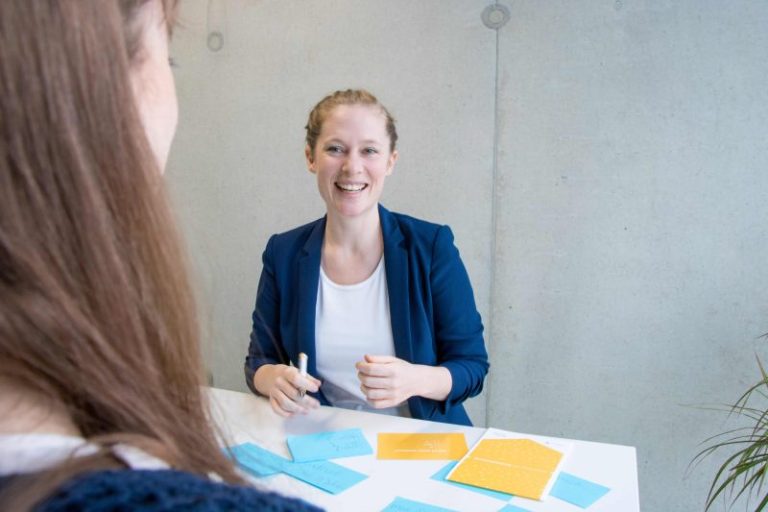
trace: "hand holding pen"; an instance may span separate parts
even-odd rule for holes
[[[305,392],[316,392],[320,389],[321,381],[306,373],[306,354],[301,354],[298,359],[297,366],[290,366],[282,364],[264,365],[259,368],[254,376],[254,385],[259,393],[269,398],[271,407],[280,416],[289,417],[295,414],[305,414],[321,405],[318,401]],[[304,372],[300,367],[304,365]],[[301,359],[305,359],[303,364]]]

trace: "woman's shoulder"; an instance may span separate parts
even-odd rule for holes
[[[92,472],[73,478],[36,509],[47,512],[70,510],[101,510],[150,510],[154,511],[189,510],[212,511],[231,510],[296,511],[316,512],[320,509],[302,501],[249,487],[216,482],[190,473],[174,470],[106,470]]]
[[[383,225],[385,231],[395,229],[400,231],[405,239],[412,242],[432,244],[440,237],[446,237],[451,240],[453,239],[452,232],[449,226],[418,218],[402,213],[387,210],[382,207],[380,211]]]
[[[284,249],[303,246],[313,235],[322,237],[325,221],[325,217],[323,217],[300,226],[278,233],[272,235],[269,240],[269,244],[279,248]]]

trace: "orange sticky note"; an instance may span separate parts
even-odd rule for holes
[[[434,459],[457,460],[464,456],[468,450],[464,433],[378,433],[377,459]]]
[[[460,462],[448,476],[448,480],[499,491],[518,496],[540,500],[544,491],[563,457],[562,453],[530,439],[484,439],[477,444],[464,460]]]

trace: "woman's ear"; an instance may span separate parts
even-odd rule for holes
[[[397,150],[393,150],[389,157],[387,165],[387,170],[386,175],[388,176],[392,174],[394,169],[394,167],[399,155]]]
[[[305,158],[307,163],[307,167],[310,172],[314,174],[316,171],[314,167],[314,161],[313,152],[309,145],[305,145]]]

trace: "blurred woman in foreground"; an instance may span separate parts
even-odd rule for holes
[[[311,510],[310,505],[246,487],[217,443],[200,385],[203,381],[195,308],[176,231],[168,206],[161,175],[176,127],[177,104],[168,55],[168,40],[176,11],[174,0],[106,0],[102,1],[4,0],[0,3],[0,510],[222,509]]]

